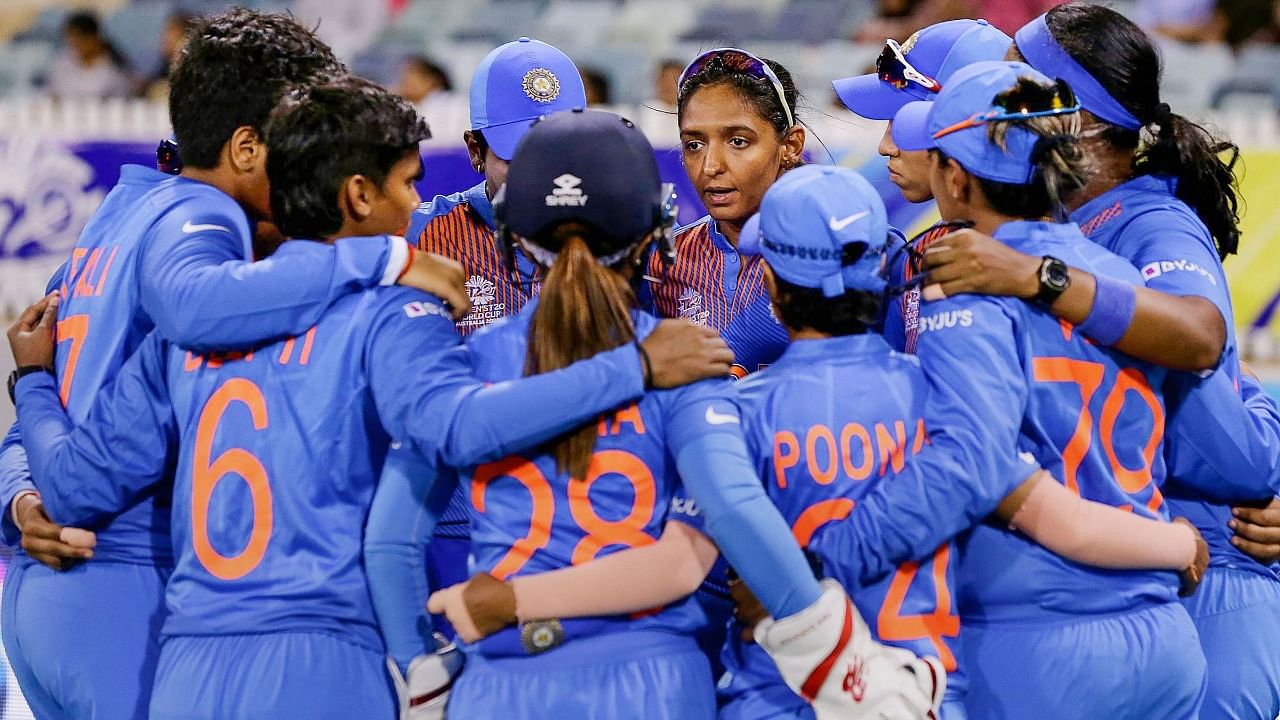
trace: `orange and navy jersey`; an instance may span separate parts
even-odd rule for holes
[[[803,547],[823,525],[840,522],[854,512],[862,497],[887,481],[929,443],[924,420],[928,384],[916,358],[893,351],[881,335],[871,333],[794,342],[769,369],[736,383],[748,448],[767,492]],[[948,671],[948,694],[960,694],[966,682],[957,670],[959,624],[954,596],[957,560],[953,542],[946,542],[919,562],[906,562],[890,575],[868,585],[828,570],[828,574],[848,588],[861,613],[881,641],[940,659]],[[732,698],[737,687],[754,689],[766,683],[785,688],[771,660],[757,645],[742,643],[733,630],[723,660],[733,680],[721,691]],[[876,392],[851,392],[855,388],[874,388]],[[839,567],[823,558],[825,568]]]
[[[492,205],[483,182],[465,191],[447,196],[437,196],[414,212],[406,236],[421,250],[446,256],[462,264],[467,278],[465,285],[472,307],[471,311],[456,324],[459,333],[465,336],[478,329],[519,311],[529,299],[537,294],[541,282],[538,270],[522,251],[517,250],[515,255],[521,281],[513,281],[504,253],[496,239]]]
[[[891,286],[908,287],[899,297],[889,299],[885,311],[884,334],[892,347],[902,352],[916,353],[921,302],[921,288],[918,281],[925,272],[923,265],[923,254],[931,244],[954,230],[954,225],[938,223],[903,245],[893,256],[892,265],[889,269],[889,282]]]
[[[716,329],[735,354],[734,374],[739,378],[767,366],[782,352],[788,341],[786,331],[773,315],[767,289],[764,284],[761,257],[742,257],[718,229],[714,220],[705,218],[676,231],[676,263],[667,269],[656,252],[650,256],[647,275],[660,281],[648,284],[652,309],[657,315],[670,318],[683,317],[697,324]]]

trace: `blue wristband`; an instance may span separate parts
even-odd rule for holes
[[[1122,338],[1127,331],[1132,321],[1136,305],[1136,294],[1134,286],[1116,279],[1100,275],[1095,275],[1096,288],[1094,301],[1088,317],[1076,329],[1105,346],[1112,346]]]

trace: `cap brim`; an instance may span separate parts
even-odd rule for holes
[[[935,142],[928,128],[928,122],[929,114],[933,106],[933,102],[917,101],[904,105],[893,118],[892,135],[895,144],[900,150],[907,151],[927,150],[935,147]]]
[[[891,120],[900,108],[916,99],[880,80],[875,73],[834,80],[832,86],[843,105],[856,114],[867,119],[882,120]]]
[[[741,254],[749,256],[756,256],[761,254],[760,233],[760,213],[757,212],[750,217],[743,226],[739,236],[738,249]]]
[[[489,147],[498,158],[509,162],[512,158],[519,142],[538,118],[531,118],[483,128],[477,128],[482,132],[483,136]]]

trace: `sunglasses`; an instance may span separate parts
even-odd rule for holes
[[[1051,85],[1043,85],[1023,78],[1013,87],[1003,91],[995,96],[992,102],[993,109],[975,114],[964,120],[942,129],[932,135],[935,140],[958,131],[993,122],[1062,115],[1078,112],[1081,108],[1072,90],[1065,81],[1058,79]]]
[[[684,70],[679,77],[677,87],[683,89],[686,82],[706,69],[712,61],[719,60],[722,67],[732,72],[742,73],[760,80],[768,80],[774,88],[785,115],[788,128],[795,125],[794,117],[786,98],[785,90],[781,81],[776,74],[762,59],[748,52],[734,48],[717,48],[705,52],[696,57]]]
[[[919,71],[908,61],[899,43],[892,39],[887,39],[885,46],[876,61],[876,72],[881,81],[888,83],[899,90],[903,90],[911,83],[918,85],[930,92],[937,93],[943,88],[937,80]]]

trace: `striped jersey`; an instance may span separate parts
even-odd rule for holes
[[[788,339],[785,329],[773,315],[770,298],[763,280],[762,258],[758,257],[743,257],[719,230],[715,221],[708,216],[676,231],[676,261],[672,267],[666,268],[657,252],[649,256],[648,275],[659,280],[649,284],[650,301],[657,316],[672,318],[683,317],[699,325],[717,329],[735,354],[735,377],[742,377],[772,363],[786,347]]]
[[[487,195],[485,184],[481,183],[465,191],[446,196],[437,196],[414,212],[406,236],[415,242],[418,249],[442,255],[462,264],[467,278],[465,285],[472,307],[471,311],[455,324],[463,337],[495,321],[519,311],[530,298],[536,296],[540,283],[539,270],[518,248],[514,253],[521,281],[513,280],[505,254],[496,236],[492,204]]]

